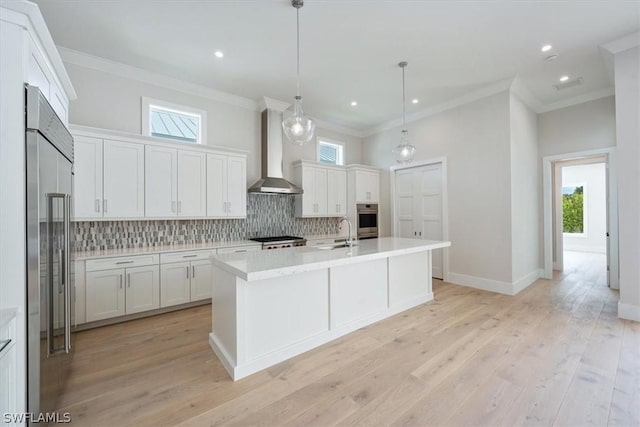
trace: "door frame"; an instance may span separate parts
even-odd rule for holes
[[[447,157],[439,157],[428,159],[406,165],[390,166],[390,181],[391,215],[391,225],[392,235],[396,237],[396,219],[397,215],[396,211],[397,207],[395,189],[396,172],[403,170],[437,164],[442,164],[442,231],[443,241],[449,241],[448,201],[447,168]],[[443,281],[447,282],[449,279],[449,253],[448,248],[443,248]]]
[[[543,173],[543,245],[544,279],[553,279],[553,243],[556,237],[553,232],[553,199],[554,195],[553,178],[555,163],[574,160],[588,159],[594,157],[606,157],[608,188],[607,189],[607,227],[609,234],[609,238],[607,246],[608,250],[607,254],[609,265],[609,284],[612,289],[619,289],[619,260],[618,233],[618,202],[617,181],[616,150],[615,146],[607,148],[561,154],[543,157],[542,161]]]

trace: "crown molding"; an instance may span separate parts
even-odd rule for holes
[[[509,90],[514,79],[506,79],[483,87],[451,100],[428,108],[411,114],[406,116],[406,122],[409,123],[458,107],[495,94]],[[395,119],[370,128],[363,132],[363,137],[367,137],[372,135],[378,133],[398,127],[402,125],[402,119]]]
[[[267,97],[263,97],[262,99],[258,101],[257,106],[258,111],[262,111],[266,109],[269,109],[281,112],[285,111],[289,108],[291,104],[286,102],[271,98]]]
[[[632,48],[640,46],[640,32],[636,32],[627,35],[623,37],[601,45],[602,48],[611,53],[615,55],[616,54]]]
[[[609,87],[604,89],[594,91],[581,95],[571,98],[562,100],[549,104],[543,105],[541,109],[537,112],[538,114],[552,111],[580,104],[615,95],[614,87]]]
[[[64,62],[126,78],[190,94],[196,96],[255,111],[258,106],[256,101],[246,98],[216,90],[205,86],[187,82],[178,79],[153,72],[118,62],[77,51],[60,46],[57,47]]]

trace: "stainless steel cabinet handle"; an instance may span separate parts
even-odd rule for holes
[[[124,275],[120,274],[119,279],[119,288],[122,289],[123,287],[123,276]]]
[[[109,210],[108,209],[107,199],[103,199],[103,210],[105,213]]]
[[[194,278],[195,278],[195,266],[192,266],[192,273],[191,277]]]
[[[191,258],[199,256],[196,254],[192,254],[194,255],[183,255],[183,258]]]
[[[420,230],[419,235],[420,237],[422,234]]]
[[[189,279],[190,277],[190,269],[188,265],[186,268],[186,278]]]
[[[123,264],[127,264],[134,263],[133,259],[128,261],[119,261],[115,263],[118,265]]]
[[[233,252],[235,253],[240,253],[247,252],[246,248],[245,250],[237,250]]]
[[[99,199],[95,199],[95,212],[100,212],[100,201]]]
[[[12,340],[10,339],[5,339],[7,340],[0,341],[0,352],[10,344]]]
[[[129,274],[127,274],[127,285],[130,289],[131,285],[131,275]]]

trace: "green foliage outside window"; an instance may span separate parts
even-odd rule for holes
[[[563,187],[563,194],[562,198],[563,206],[563,233],[584,233],[584,201],[583,186],[579,186],[577,187]]]

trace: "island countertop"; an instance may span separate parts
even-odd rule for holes
[[[320,249],[316,247],[300,247],[239,253],[212,255],[211,260],[214,265],[248,282],[299,273],[319,269],[385,258],[392,256],[409,254],[448,247],[452,243],[445,241],[424,240],[389,237],[384,238],[360,240],[351,248]]]

